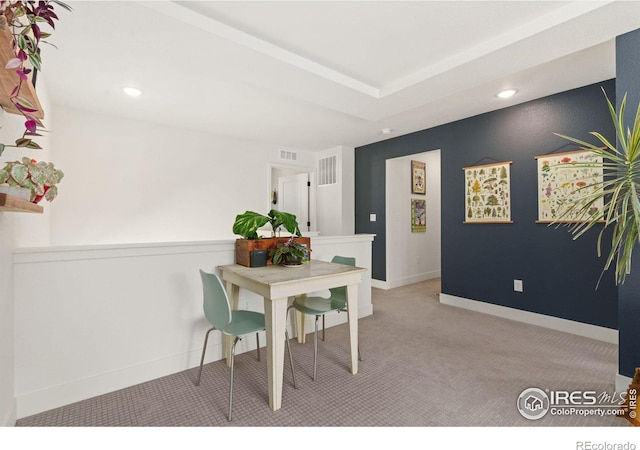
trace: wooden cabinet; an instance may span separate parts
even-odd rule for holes
[[[289,237],[279,237],[277,238],[265,238],[252,240],[244,239],[236,239],[235,257],[236,264],[242,265],[247,267],[251,267],[251,252],[258,250],[267,251],[267,265],[273,264],[268,254],[270,250],[277,248],[277,244],[283,244],[289,240]],[[295,240],[311,249],[309,237],[296,237]],[[311,258],[309,251],[309,261]]]

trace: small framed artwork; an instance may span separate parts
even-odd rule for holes
[[[422,199],[411,199],[411,232],[426,232],[426,201]]]
[[[425,195],[426,193],[425,183],[426,173],[426,165],[424,162],[416,161],[411,160],[411,165],[412,194],[420,194]]]
[[[538,223],[569,222],[580,222],[589,221],[592,217],[602,213],[604,205],[603,198],[590,205],[588,211],[579,211],[581,199],[587,197],[603,185],[603,164],[602,157],[596,156],[589,150],[577,150],[577,151],[537,156],[538,182]],[[575,213],[566,205],[576,205]]]
[[[465,218],[464,223],[512,223],[511,216],[510,173],[510,165],[512,161],[469,167],[463,168],[465,175]]]

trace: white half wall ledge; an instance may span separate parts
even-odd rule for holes
[[[2,405],[0,424],[15,425],[15,420],[198,366],[205,333],[210,326],[202,313],[202,289],[198,269],[212,270],[234,262],[235,240],[214,241],[91,245],[15,249],[13,255],[15,370],[14,405]],[[372,314],[370,274],[373,235],[360,234],[348,236],[320,236],[312,238],[313,259],[328,261],[336,254],[354,255],[358,266],[366,268],[358,292],[358,317],[362,318]],[[241,290],[239,304],[242,309],[263,311],[264,300],[252,292]],[[206,362],[221,360],[224,354],[221,335],[217,333],[210,339]],[[327,328],[347,321],[347,314],[334,314],[327,317]],[[241,353],[254,349],[254,340],[248,339],[236,350]],[[307,332],[312,331],[313,321],[307,321]],[[292,317],[289,330],[293,333]]]
[[[440,303],[448,305],[462,308],[534,325],[556,330],[618,345],[618,331],[613,329],[598,326],[531,312],[464,298],[451,295],[444,293],[440,293]]]

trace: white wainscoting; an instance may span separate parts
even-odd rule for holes
[[[202,313],[202,291],[198,269],[214,271],[218,265],[234,263],[234,240],[197,242],[60,247],[15,250],[14,257],[15,344],[15,392],[18,419],[23,417],[198,366],[205,332],[209,326]],[[312,237],[312,258],[328,261],[335,255],[355,256],[357,265],[368,269],[360,286],[358,304],[359,318],[372,314],[370,269],[373,234],[330,237]],[[220,333],[214,333],[210,339],[206,362],[223,359],[223,351]],[[240,308],[263,311],[263,300],[253,293],[241,291]],[[346,314],[327,315],[327,327],[346,322]],[[238,345],[238,352],[255,349],[255,339],[245,339]],[[310,328],[314,321],[307,321]]]

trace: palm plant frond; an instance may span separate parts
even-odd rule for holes
[[[556,133],[556,135],[592,152],[601,162],[579,162],[577,167],[602,168],[603,180],[591,183],[574,192],[584,191],[584,195],[566,204],[563,212],[554,223],[569,226],[575,240],[598,224],[604,224],[597,239],[597,251],[600,258],[605,229],[611,228],[611,246],[605,262],[603,273],[615,264],[615,282],[622,285],[631,271],[631,262],[633,250],[640,239],[640,103],[638,106],[632,126],[625,129],[624,120],[627,98],[626,93],[617,112],[606,94],[603,90],[616,133],[616,146],[600,133],[590,132],[604,147],[575,138]],[[589,216],[592,206],[603,199],[604,207],[596,214]],[[582,221],[566,223],[566,218],[585,217]]]

